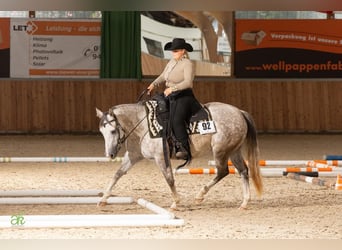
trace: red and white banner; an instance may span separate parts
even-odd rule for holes
[[[16,77],[23,78],[32,77],[57,78],[61,77],[76,78],[99,78],[100,58],[101,21],[95,20],[61,20],[11,19],[10,31],[11,33],[11,59],[10,76],[14,78]]]
[[[0,72],[0,78],[9,78],[10,56],[10,34],[9,30],[10,20],[9,18],[1,18],[0,21]]]

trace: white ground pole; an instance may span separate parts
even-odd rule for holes
[[[18,204],[22,205],[39,204],[95,204],[100,200],[99,197],[7,197],[5,198],[0,198],[0,204],[8,204],[6,205],[13,204],[11,205]],[[134,202],[133,198],[129,197],[110,197],[106,200],[108,204],[130,204]]]
[[[96,215],[16,215],[10,215],[0,216],[0,228],[53,228],[60,227],[64,228],[77,227],[117,227],[115,226],[126,227],[169,226],[180,226],[184,225],[184,220],[175,217],[175,215],[165,209],[160,207],[153,203],[140,198],[136,202],[141,206],[153,212],[153,214],[134,214]],[[6,198],[0,198],[0,204],[21,204],[19,205],[28,204],[90,204],[99,202],[99,197],[27,197],[41,194],[45,195],[50,194],[60,194],[66,191],[42,191],[44,190],[29,193],[29,189],[23,192],[17,191],[4,191],[0,193]],[[131,197],[111,197],[107,200],[109,204],[132,204],[136,201]],[[20,195],[25,197],[5,197],[11,195],[15,192]],[[69,190],[68,194],[74,195],[82,191],[77,192]],[[92,193],[97,196],[97,191]],[[85,195],[86,191],[82,193]]]
[[[137,227],[160,226],[181,226],[185,223],[183,219],[170,219],[163,216],[154,214],[150,215],[140,215],[136,214],[134,215],[49,215],[39,216],[35,215],[29,216],[23,216],[23,225],[14,225],[10,222],[17,219],[12,216],[0,216],[0,228],[57,228],[94,227]]]
[[[140,206],[144,207],[157,214],[162,215],[163,215],[170,218],[170,219],[174,219],[175,217],[175,215],[167,210],[158,206],[155,204],[145,200],[141,198],[137,200],[137,202]]]
[[[124,157],[117,157],[113,159],[112,159],[108,157],[0,157],[0,163],[6,163],[15,162],[19,163],[38,162],[52,162],[56,163],[85,162],[121,162],[123,158]]]
[[[45,196],[72,196],[102,196],[103,194],[103,190],[90,189],[88,190],[16,190],[0,191],[0,197],[23,197],[27,196],[31,197],[40,196],[40,197]]]

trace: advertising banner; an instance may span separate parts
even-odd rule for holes
[[[9,30],[10,20],[9,18],[0,18],[0,77],[3,78],[9,78],[10,70],[10,34]]]
[[[325,77],[342,77],[342,20],[297,20],[236,20],[236,43],[234,68],[236,77],[251,77],[255,78],[262,77],[298,78]]]
[[[24,19],[11,19],[11,65],[10,76],[14,78],[17,77],[34,77],[57,78],[61,77],[74,78],[99,78],[101,29],[101,22],[97,20],[46,20]]]

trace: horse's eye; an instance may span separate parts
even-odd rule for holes
[[[115,132],[115,130],[113,130],[112,129],[111,134],[114,134]]]

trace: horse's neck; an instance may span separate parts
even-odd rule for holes
[[[135,126],[146,116],[145,113],[144,108],[142,105],[138,104],[123,104],[115,107],[114,112],[118,119],[122,127],[126,130],[130,129]]]

